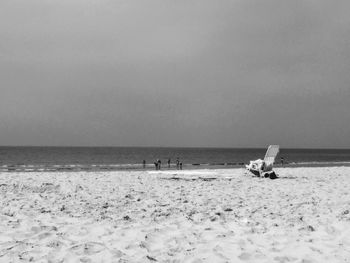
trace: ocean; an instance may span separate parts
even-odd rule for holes
[[[169,169],[167,162],[169,158],[171,162],[170,169],[176,169],[175,163],[177,158],[183,163],[183,169],[221,168],[240,167],[252,160],[263,158],[267,148],[188,148],[132,147],[0,147],[0,171],[87,171],[110,170],[154,169],[154,162],[159,158],[162,163],[162,169]],[[282,149],[276,159],[276,166],[280,165],[280,158],[284,157],[284,165],[290,166],[319,165],[350,165],[350,149]],[[146,164],[144,169],[142,163],[145,159]]]

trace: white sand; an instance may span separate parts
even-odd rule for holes
[[[243,169],[145,172],[51,173],[0,173],[0,262],[216,262],[350,262],[350,167],[324,167],[319,168],[285,168],[275,170],[282,178],[275,180],[255,178],[243,175]]]

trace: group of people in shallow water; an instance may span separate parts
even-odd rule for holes
[[[156,171],[157,170],[161,170],[161,165],[162,163],[160,159],[157,159],[154,163]],[[183,167],[182,161],[181,163],[178,157],[176,160],[176,169],[178,170],[182,170],[182,165]],[[167,168],[171,168],[171,160],[170,157],[167,161]],[[143,160],[142,164],[144,169],[146,168],[146,160]],[[281,164],[283,167],[284,163],[284,157],[281,157]]]
[[[156,170],[160,170],[161,168],[161,161],[162,160],[158,159],[154,162],[155,168]],[[178,157],[176,160],[176,169],[181,170],[182,170],[182,165],[183,167],[182,161],[181,163]],[[170,168],[171,166],[171,161],[170,157],[167,161],[167,167]],[[146,160],[143,160],[142,165],[143,163],[143,167],[145,170],[146,166]]]

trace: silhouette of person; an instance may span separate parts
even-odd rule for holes
[[[167,162],[168,164],[168,168],[170,168],[171,159],[169,158]]]
[[[146,166],[146,161],[144,159],[142,163],[143,164],[143,168],[147,167]]]

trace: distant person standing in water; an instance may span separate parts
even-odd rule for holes
[[[144,170],[146,166],[146,161],[144,159],[142,163],[143,165]]]
[[[183,165],[181,161],[179,164],[180,170],[182,170],[182,165]]]
[[[283,167],[284,163],[284,157],[281,157],[281,164]]]
[[[167,162],[168,166],[169,169],[170,167],[171,159],[169,158]]]
[[[158,170],[162,169],[161,168],[161,160],[159,159],[157,160],[158,166]]]
[[[176,168],[179,169],[179,163],[180,165],[179,159],[178,157],[176,160]]]

